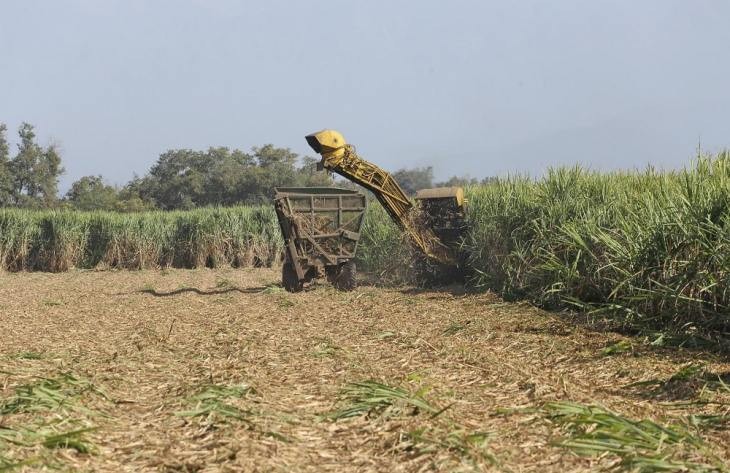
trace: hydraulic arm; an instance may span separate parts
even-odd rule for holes
[[[421,215],[391,175],[382,169],[358,156],[353,146],[346,143],[343,136],[335,130],[324,130],[306,136],[307,143],[322,157],[321,167],[330,171],[335,172],[353,182],[366,188],[372,192],[382,205],[395,223],[404,231],[415,246],[426,255],[446,264],[454,264],[456,259],[453,250],[446,245],[432,227],[434,223],[428,216]],[[454,202],[460,213],[463,208],[463,191],[459,188],[446,188],[435,194],[437,199],[443,200],[448,199]],[[424,200],[431,199],[431,193],[426,192]]]

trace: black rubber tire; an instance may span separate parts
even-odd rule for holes
[[[335,288],[344,291],[352,291],[357,287],[356,276],[356,266],[354,260],[349,260],[346,262],[341,264],[338,269],[336,276],[333,278],[332,282]]]
[[[291,263],[285,262],[282,266],[282,284],[285,290],[289,292],[300,292],[303,288],[303,284],[298,278],[295,269]]]

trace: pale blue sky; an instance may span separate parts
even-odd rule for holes
[[[364,157],[391,171],[403,166],[433,165],[438,177],[468,173],[476,177],[522,172],[538,175],[550,166],[577,162],[598,169],[644,167],[648,162],[660,167],[678,167],[689,162],[700,138],[705,149],[716,150],[730,145],[730,0],[385,1],[83,0],[0,0],[0,119],[14,132],[22,120],[36,124],[42,143],[59,142],[67,171],[62,188],[81,175],[102,174],[112,183],[125,183],[134,173],[144,174],[160,153],[170,148],[203,148],[220,145],[245,149],[269,142],[309,154],[303,135],[325,127],[339,129]]]

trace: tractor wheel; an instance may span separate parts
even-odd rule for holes
[[[291,292],[298,292],[302,290],[303,286],[302,282],[298,278],[295,270],[292,264],[288,262],[285,262],[282,267],[282,284],[286,291]]]
[[[356,268],[354,260],[348,260],[348,261],[340,265],[335,276],[332,280],[333,286],[340,290],[349,291],[353,290],[357,287],[356,278]]]

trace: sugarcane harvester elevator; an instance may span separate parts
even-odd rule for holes
[[[433,268],[448,272],[462,264],[458,246],[465,231],[465,203],[464,192],[461,187],[447,187],[419,190],[413,202],[388,172],[360,157],[353,146],[347,143],[342,134],[334,130],[326,129],[306,136],[307,143],[322,157],[317,168],[333,172],[372,192],[394,222],[407,236],[412,245]],[[336,232],[319,232],[316,222],[298,223],[290,200],[288,204],[278,189],[275,204],[285,242],[286,255],[282,273],[284,287],[288,290],[300,290],[304,282],[325,274],[338,287],[346,290],[354,288],[354,257],[365,208],[365,201],[362,195],[362,207],[358,218],[349,221],[348,228],[341,227],[343,220],[333,221],[329,229]],[[327,253],[320,245],[314,244],[320,239],[332,238],[335,233],[342,242],[351,241],[345,252],[335,255]],[[333,209],[332,200],[329,207],[320,206],[319,213],[316,208],[317,202],[310,196],[309,218],[314,219],[315,214],[324,212],[323,208]],[[306,199],[307,188],[299,188],[300,199]],[[330,189],[335,195],[345,189]],[[318,221],[326,227],[327,218]],[[327,236],[316,237],[317,232]]]

